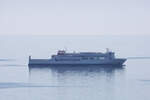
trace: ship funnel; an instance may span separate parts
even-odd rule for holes
[[[29,56],[29,60],[31,60],[31,56]]]

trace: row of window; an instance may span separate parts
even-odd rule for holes
[[[81,59],[84,60],[104,60],[106,58],[104,57],[82,57]],[[54,59],[57,61],[79,61],[80,59]]]
[[[80,61],[80,59],[54,59],[57,61]]]
[[[84,57],[81,59],[86,60],[102,60],[106,58],[104,57]]]

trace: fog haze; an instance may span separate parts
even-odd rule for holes
[[[103,34],[108,35],[117,34],[121,35],[130,34],[136,34],[134,35],[143,34],[149,34],[150,32],[149,25],[150,27],[150,18],[149,20],[150,14],[150,1],[148,0],[123,0],[125,1],[119,0],[64,0],[1,0],[0,3],[0,34],[32,34],[41,35],[45,34],[52,35],[56,34],[59,35],[76,35],[74,34],[83,35],[89,35],[94,34],[99,35]]]

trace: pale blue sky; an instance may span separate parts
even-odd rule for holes
[[[96,35],[100,34],[109,35],[115,34],[119,35],[134,34],[150,34],[150,1],[148,0],[0,0],[0,34],[34,34],[41,35],[45,34],[54,35],[62,35],[66,34],[73,35],[77,34],[78,35],[92,35],[96,34]]]

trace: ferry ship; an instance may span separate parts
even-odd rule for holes
[[[100,52],[83,52],[75,53],[77,52],[69,53],[68,53],[64,50],[60,50],[56,53],[58,54],[52,55],[50,59],[32,59],[30,55],[29,58],[29,65],[116,65],[116,66],[120,65],[122,66],[127,59],[123,58],[117,58],[115,57],[115,53],[108,50],[104,53]]]

